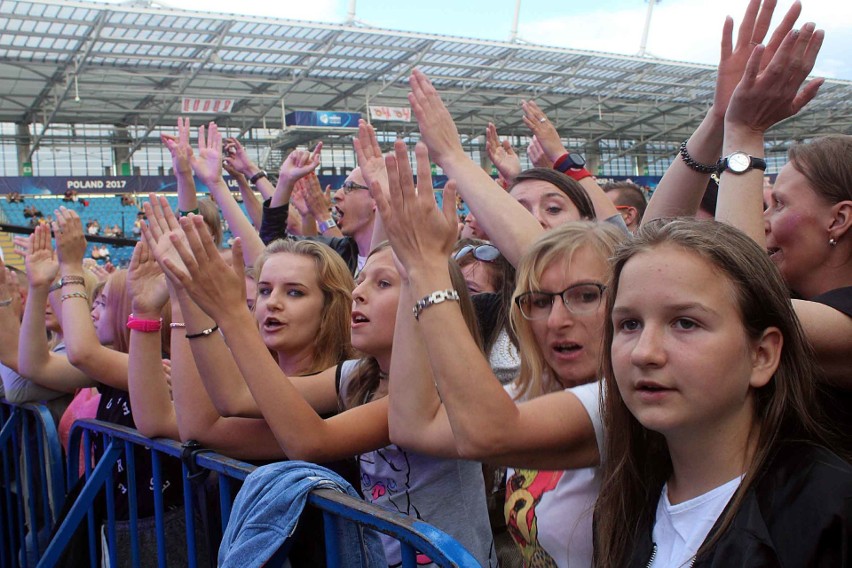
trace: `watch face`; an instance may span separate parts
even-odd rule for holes
[[[738,152],[731,154],[728,158],[728,168],[734,172],[741,173],[747,171],[750,167],[751,160],[749,155],[742,152]]]
[[[571,164],[571,169],[579,169],[585,166],[586,162],[582,155],[573,152],[569,154],[568,160]]]

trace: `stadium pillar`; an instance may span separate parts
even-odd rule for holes
[[[586,169],[594,175],[598,176],[602,175],[600,157],[600,153],[596,147],[587,147],[585,151]]]
[[[636,175],[640,176],[644,175],[648,175],[648,162],[647,155],[643,154],[638,154],[635,156],[636,164]]]
[[[121,126],[115,126],[114,132],[113,155],[113,163],[115,167],[115,175],[130,175],[131,169],[130,158],[130,154],[129,150],[133,141],[128,131],[127,127]]]
[[[32,176],[32,164],[28,159],[31,143],[31,137],[28,124],[20,122],[16,124],[16,133],[15,140],[17,152],[18,176]]]

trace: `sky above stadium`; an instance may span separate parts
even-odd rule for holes
[[[638,54],[648,5],[646,0],[598,0],[584,1],[521,0],[518,38],[531,43],[631,55]],[[356,0],[356,19],[368,25],[397,30],[442,34],[490,40],[507,40],[510,36],[516,1],[512,0],[433,0],[421,1]],[[646,53],[661,58],[711,64],[717,64],[722,25],[726,15],[732,15],[737,24],[747,4],[746,0],[659,0],[654,7]],[[852,3],[848,0],[803,0],[803,11],[798,23],[813,21],[826,32],[826,38],[813,75],[852,81]],[[350,0],[325,0],[235,3],[231,0],[157,0],[161,5],[177,8],[233,14],[237,4],[244,15],[277,17],[339,24],[347,19]],[[793,0],[779,0],[773,22],[778,22]]]

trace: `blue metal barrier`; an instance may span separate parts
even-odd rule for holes
[[[0,399],[0,454],[2,461],[0,472],[0,567],[33,567],[41,555],[39,536],[46,537],[52,528],[65,497],[63,462],[61,445],[52,416],[44,405],[27,403],[19,405]]]
[[[208,519],[207,503],[198,502],[194,489],[192,478],[198,475],[197,471],[217,473],[221,527],[223,533],[229,519],[235,489],[256,467],[207,451],[186,455],[182,446],[175,441],[160,439],[148,439],[135,430],[95,420],[81,420],[72,427],[69,449],[68,487],[74,486],[78,479],[79,449],[82,443],[85,456],[90,456],[93,436],[102,438],[104,450],[93,469],[89,460],[84,464],[86,482],[38,564],[39,568],[52,566],[56,563],[83,519],[87,517],[89,550],[95,550],[99,531],[94,512],[95,499],[100,492],[106,493],[107,508],[106,529],[111,566],[116,566],[116,537],[111,478],[120,457],[127,456],[124,461],[128,474],[130,549],[132,564],[138,567],[139,557],[135,482],[130,480],[134,476],[133,447],[150,449],[153,463],[153,487],[161,487],[162,467],[159,456],[184,457],[182,478],[188,566],[194,568],[198,565],[197,514],[200,510],[202,519]],[[401,544],[404,568],[415,568],[417,551],[426,554],[438,566],[463,568],[479,566],[475,559],[454,539],[427,524],[403,515],[381,509],[365,502],[331,490],[318,490],[309,495],[308,504],[322,511],[327,529],[337,518],[373,529],[399,540]],[[161,491],[154,491],[155,526],[158,564],[162,567],[167,566],[166,561],[163,500]],[[334,568],[341,565],[336,541],[327,534],[326,553],[328,566]],[[220,540],[215,540],[206,552],[214,562]],[[277,554],[266,566],[280,566],[286,554]],[[92,568],[96,567],[95,554],[89,554]],[[212,523],[202,523],[208,535]]]

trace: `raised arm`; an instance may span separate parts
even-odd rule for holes
[[[187,243],[173,239],[186,269],[181,269],[167,259],[165,264],[177,277],[195,302],[218,323],[228,345],[257,403],[280,445],[290,458],[316,461],[330,461],[382,447],[389,442],[387,424],[387,401],[383,399],[355,408],[324,421],[304,398],[271,357],[259,358],[258,354],[266,350],[252,315],[240,307],[245,305],[245,297],[239,282],[244,281],[242,253],[238,239],[234,244],[233,268],[228,267],[217,253],[210,237],[201,230],[200,219],[187,218],[180,220],[187,237]]]
[[[754,48],[742,79],[735,89],[725,116],[725,129],[723,154],[728,155],[734,152],[742,152],[761,159],[764,155],[764,132],[772,126],[798,113],[816,94],[823,81],[817,78],[800,88],[813,67],[824,38],[823,30],[815,30],[814,23],[805,23],[800,31],[789,31],[767,65],[763,60],[769,56],[761,44]],[[765,247],[765,226],[763,218],[763,169],[750,168],[742,173],[734,173],[730,168],[721,173],[716,215],[716,219],[733,225],[747,234],[759,244]]]
[[[231,167],[241,174],[248,180],[255,179],[255,186],[264,200],[270,199],[274,192],[274,187],[266,175],[261,175],[263,171],[250,158],[244,148],[236,138],[227,138],[225,142],[225,151],[226,157],[224,161],[226,168]]]
[[[519,203],[505,191],[484,171],[466,155],[461,145],[458,132],[450,114],[431,82],[423,73],[415,69],[410,78],[411,91],[408,96],[421,130],[422,140],[426,145],[432,158],[458,185],[458,191],[476,217],[477,221],[511,264],[516,265],[523,253],[544,230],[538,221]]]
[[[281,164],[278,180],[269,207],[279,207],[288,204],[292,193],[298,180],[311,173],[319,166],[322,144],[320,141],[312,152],[300,150],[293,150]]]
[[[469,331],[456,301],[445,301],[423,308],[413,326],[402,314],[406,309],[401,305],[398,318],[401,346],[395,343],[392,360],[391,397],[401,394],[405,397],[391,403],[395,406],[391,418],[395,441],[417,445],[422,451],[451,456],[441,410],[428,390],[428,371],[410,369],[423,365],[422,350],[415,348],[409,352],[418,330],[450,424],[458,455],[468,458],[539,467],[579,467],[592,464],[598,459],[593,425],[579,400],[571,393],[558,393],[517,406],[501,386]],[[386,158],[389,174],[390,200],[375,185],[372,190],[395,253],[403,267],[400,275],[407,281],[411,296],[400,301],[427,297],[434,292],[453,288],[446,260],[455,241],[454,199],[445,199],[444,211],[438,211],[432,196],[415,190],[410,181],[411,173],[404,145],[400,141],[395,148],[395,156]],[[418,441],[414,433],[402,424],[408,414],[415,413],[415,419],[428,430],[429,439]],[[418,168],[428,168],[428,157],[422,145],[417,146]],[[409,398],[402,390],[409,387],[416,390]],[[427,408],[416,410],[418,402]]]
[[[161,134],[161,140],[171,154],[177,189],[179,210],[189,212],[198,210],[198,203],[195,183],[191,163],[193,152],[189,141],[190,135],[190,118],[178,117],[177,121],[178,137],[166,134]]]
[[[41,386],[72,393],[79,388],[93,386],[93,381],[83,372],[72,365],[66,356],[50,352],[46,331],[45,309],[48,299],[50,286],[59,271],[59,267],[51,242],[50,229],[44,225],[38,225],[29,239],[27,246],[26,262],[29,291],[22,322],[18,346],[18,357],[19,373]],[[59,301],[52,303],[52,309],[59,311]],[[53,294],[63,294],[65,288],[61,288]]]
[[[160,332],[131,329],[129,344],[128,389],[137,429],[147,437],[164,437],[177,440],[179,436],[176,417],[161,359],[162,345]],[[161,320],[162,310],[169,298],[164,276],[151,255],[145,242],[138,242],[135,248],[129,266],[127,278],[128,292],[131,298],[132,312],[137,319],[155,321]]]
[[[224,170],[237,182],[246,212],[256,231],[260,230],[262,215],[262,205],[251,188],[245,176],[230,165],[227,159],[223,163]]]
[[[252,262],[262,252],[264,245],[251,223],[234,199],[222,175],[222,140],[216,124],[211,122],[207,131],[203,125],[199,129],[199,154],[190,156],[192,168],[198,178],[206,184],[221,210],[224,217],[228,222],[232,232],[244,240],[248,257]]]
[[[18,371],[18,342],[22,311],[21,296],[18,290],[17,280],[0,259],[0,362],[14,371]]]
[[[520,160],[509,141],[505,139],[501,141],[499,138],[496,127],[493,123],[489,122],[486,131],[486,151],[491,161],[507,184],[511,184],[516,176],[521,172],[521,165]]]
[[[550,163],[549,167],[555,167],[559,161],[564,156],[570,152],[562,145],[560,136],[554,125],[534,101],[524,101],[522,105],[524,114],[523,121],[533,133],[535,139],[541,146]],[[593,204],[595,212],[597,218],[602,221],[619,214],[612,202],[595,180],[591,173],[581,168],[582,176],[573,176],[585,190]]]
[[[63,278],[74,278],[76,282],[62,288],[63,296],[61,304],[63,332],[68,360],[92,379],[121,390],[127,391],[128,355],[101,345],[94,327],[82,279],[83,272],[82,261],[87,246],[79,216],[73,211],[61,207],[56,212],[56,220],[53,225],[61,274]]]
[[[359,120],[359,136],[353,139],[353,144],[359,167],[369,188],[375,181],[381,188],[387,188],[388,173],[385,166],[385,162],[373,127],[364,120]],[[377,214],[374,221],[370,247],[370,251],[388,239],[381,219]],[[429,191],[433,191],[430,186]]]
[[[776,1],[750,0],[737,34],[736,47],[733,46],[733,18],[727,17],[722,30],[721,52],[716,81],[716,87],[713,104],[696,130],[682,146],[678,155],[664,174],[649,203],[642,222],[665,217],[692,216],[697,212],[709,178],[721,154],[724,131],[724,118],[734,90],[741,78],[754,47],[762,42],[768,32]],[[792,5],[770,39],[767,52],[774,53],[787,33],[791,30],[801,11],[801,5],[797,0]]]

